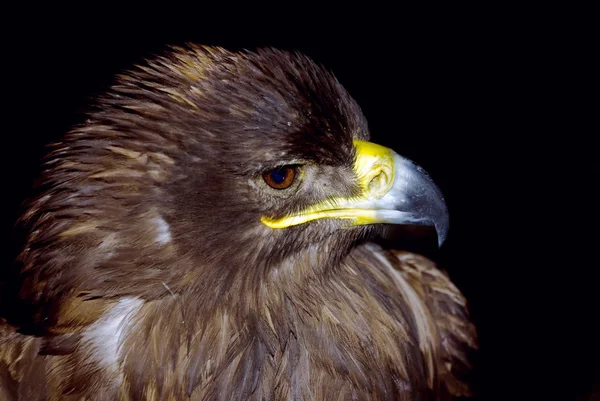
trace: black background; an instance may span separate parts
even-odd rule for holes
[[[589,400],[600,392],[597,268],[598,216],[597,212],[600,165],[593,137],[598,135],[598,125],[587,121],[597,114],[597,91],[593,91],[589,74],[595,48],[586,44],[593,31],[580,15],[556,10],[430,10],[360,10],[352,19],[338,11],[327,15],[309,9],[312,18],[295,15],[306,5],[282,12],[283,16],[259,20],[239,12],[235,21],[229,11],[179,9],[174,5],[151,18],[139,14],[123,15],[121,9],[14,10],[3,15],[2,83],[3,211],[1,217],[3,241],[2,266],[9,266],[18,248],[12,227],[37,172],[46,144],[59,139],[72,125],[82,121],[88,101],[111,84],[114,75],[153,54],[164,51],[166,45],[192,42],[238,49],[270,46],[303,52],[331,70],[363,108],[370,125],[373,140],[391,147],[427,169],[445,194],[451,217],[450,236],[440,251],[428,253],[445,268],[468,298],[482,346],[476,363],[475,380],[479,400]]]

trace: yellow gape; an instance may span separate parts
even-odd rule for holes
[[[362,190],[359,196],[348,198],[338,197],[322,201],[296,214],[285,216],[279,219],[273,219],[266,216],[261,217],[262,223],[271,228],[284,228],[319,219],[327,218],[348,219],[351,225],[360,225],[377,223],[382,221],[373,202],[378,200],[385,196],[393,186],[395,177],[395,171],[393,151],[385,147],[370,142],[359,140],[353,140],[356,151],[356,158],[353,168]]]

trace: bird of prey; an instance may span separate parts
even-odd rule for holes
[[[37,196],[29,200],[20,221],[27,234],[16,264],[17,277],[10,286],[23,306],[20,319],[6,317],[0,321],[0,399],[35,401],[64,400],[198,400],[442,400],[471,393],[464,377],[470,368],[468,353],[477,346],[474,326],[470,323],[465,299],[443,272],[423,256],[382,247],[373,240],[387,224],[434,225],[441,244],[448,229],[447,211],[440,191],[422,169],[388,148],[371,143],[367,123],[359,107],[332,74],[303,55],[273,49],[233,52],[218,47],[177,46],[117,77],[106,93],[98,98],[85,120],[51,148],[40,176]]]

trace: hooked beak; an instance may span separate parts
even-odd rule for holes
[[[356,151],[354,170],[361,188],[361,195],[349,198],[338,197],[320,202],[299,213],[274,220],[265,216],[260,221],[272,228],[284,228],[324,218],[348,219],[351,225],[375,224],[379,223],[435,226],[440,247],[446,237],[449,221],[447,209],[441,192],[424,170],[409,160],[402,157],[390,149],[370,142],[354,140]]]

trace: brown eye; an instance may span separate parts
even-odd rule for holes
[[[279,168],[263,174],[263,177],[266,183],[271,187],[275,189],[285,189],[290,187],[293,183],[297,172],[295,167],[291,166],[284,166]]]

